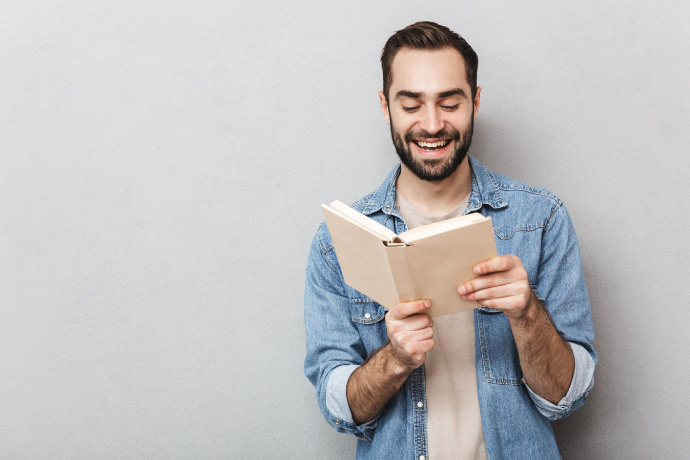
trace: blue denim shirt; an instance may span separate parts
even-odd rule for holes
[[[571,221],[561,201],[546,190],[533,188],[490,171],[471,156],[472,186],[467,212],[479,212],[492,218],[498,254],[513,254],[520,257],[536,294],[543,302],[560,334],[572,346],[576,361],[576,371],[568,394],[556,406],[536,395],[523,380],[516,347],[507,317],[500,310],[484,307],[474,310],[478,397],[488,458],[535,459],[560,458],[549,421],[565,417],[581,406],[589,394],[593,381],[592,375],[597,358],[592,345],[594,336],[588,294],[582,270],[578,243]],[[414,371],[376,420],[358,426],[353,422],[346,400],[345,387],[350,374],[387,340],[384,307],[345,284],[327,227],[322,223],[313,240],[308,260],[305,295],[305,321],[307,344],[305,374],[315,387],[319,406],[327,422],[339,431],[358,436],[357,458],[427,459],[426,407],[424,365]],[[400,169],[399,165],[392,171],[378,190],[353,204],[354,208],[399,234],[407,229],[395,205],[395,188]]]

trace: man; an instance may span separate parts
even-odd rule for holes
[[[482,89],[476,85],[478,58],[466,41],[444,26],[423,21],[395,33],[384,46],[382,57],[384,87],[379,96],[385,121],[390,124],[393,143],[401,161],[379,189],[351,206],[398,233],[410,228],[474,211],[492,217],[498,256],[473,267],[478,277],[457,287],[459,297],[480,302],[482,308],[431,319],[425,312],[431,304],[425,299],[401,303],[389,311],[344,283],[327,227],[322,223],[313,241],[308,262],[305,298],[305,321],[307,336],[306,375],[316,387],[319,405],[327,421],[338,430],[358,436],[357,458],[473,458],[560,458],[549,421],[562,418],[582,405],[592,386],[596,358],[589,302],[574,230],[562,202],[546,190],[531,188],[489,170],[468,154]]]

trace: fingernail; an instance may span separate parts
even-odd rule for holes
[[[481,268],[479,267],[474,267],[473,271],[475,272],[473,273],[480,274],[481,272]]]
[[[425,307],[428,307],[426,308],[430,307],[431,303],[429,300],[426,300],[424,303]]]
[[[458,291],[460,295],[464,295],[466,292],[466,290],[464,286],[462,284],[460,287],[459,285]]]

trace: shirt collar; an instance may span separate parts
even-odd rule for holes
[[[506,207],[507,203],[503,200],[499,186],[493,173],[474,157],[468,156],[472,174],[472,186],[468,206],[468,211],[473,212],[478,210],[485,204],[495,209]],[[389,174],[380,187],[370,197],[365,203],[362,213],[368,215],[381,211],[388,215],[394,215],[400,217],[395,202],[395,197],[397,180],[400,174],[401,167],[399,163]]]
[[[505,208],[508,204],[503,199],[500,186],[493,173],[474,157],[469,156],[469,161],[472,172],[472,189],[468,206],[468,211],[473,212],[478,210],[485,204],[495,209]]]

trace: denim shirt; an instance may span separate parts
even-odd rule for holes
[[[567,416],[583,404],[593,384],[592,375],[597,358],[592,344],[594,335],[587,289],[581,265],[579,248],[573,226],[561,201],[546,190],[533,188],[490,171],[475,158],[471,157],[472,185],[467,212],[479,212],[492,218],[498,254],[515,254],[521,259],[535,293],[543,302],[557,330],[573,349],[576,361],[576,370],[569,392],[556,406],[535,394],[523,379],[516,347],[508,320],[501,310],[484,307],[474,310],[478,398],[488,458],[535,459],[560,458],[549,421]],[[305,318],[307,353],[304,366],[306,375],[315,387],[319,406],[327,422],[339,431],[358,436],[357,458],[428,460],[424,366],[415,369],[376,419],[359,426],[354,423],[347,404],[345,388],[350,374],[388,340],[384,317],[387,309],[345,284],[327,227],[322,223],[313,240],[308,260],[305,295]],[[351,206],[399,234],[407,228],[395,205],[395,189],[400,170],[399,164],[389,175],[379,189]]]

